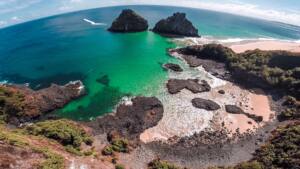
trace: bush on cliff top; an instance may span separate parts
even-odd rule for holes
[[[80,147],[81,143],[85,143],[89,145],[93,144],[92,143],[92,139],[85,131],[85,130],[75,123],[68,120],[63,119],[61,120],[52,120],[41,122],[26,127],[26,131],[30,134],[35,135],[41,135],[51,139],[53,139],[57,141],[66,146],[69,145],[73,146],[75,148]]]
[[[7,87],[0,85],[0,121],[6,121],[9,116],[21,116],[24,112],[24,102],[25,98],[24,95]]]

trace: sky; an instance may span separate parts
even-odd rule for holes
[[[180,6],[198,8],[211,10],[230,13],[247,16],[282,22],[300,26],[300,0],[0,0],[0,28],[44,17],[68,12],[92,8],[121,5],[141,5],[145,4],[160,5],[165,5]]]

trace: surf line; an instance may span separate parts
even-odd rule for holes
[[[103,23],[97,23],[88,19],[84,18],[83,20],[86,22],[90,23],[92,25],[99,25],[104,26],[108,24]]]

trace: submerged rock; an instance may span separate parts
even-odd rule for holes
[[[177,12],[178,13],[174,13],[173,16],[168,17],[167,19],[163,19],[158,22],[153,29],[153,33],[154,32],[167,35],[175,35],[182,36],[195,37],[199,37],[198,32],[198,31],[193,25],[186,17],[186,14]]]
[[[148,22],[142,17],[130,9],[124,9],[117,19],[113,22],[111,26],[108,30],[112,32],[137,32],[144,31],[148,29]]]
[[[217,103],[211,100],[208,100],[200,98],[194,98],[192,101],[193,106],[197,108],[204,109],[210,111],[217,110],[221,108]]]
[[[108,75],[105,75],[95,80],[97,81],[97,82],[102,84],[106,86],[109,86],[109,82],[110,82]]]
[[[169,79],[167,83],[168,92],[171,94],[175,94],[179,92],[183,89],[187,89],[194,93],[198,93],[210,91],[212,89],[206,81],[200,81],[203,83],[199,84],[198,81],[198,79],[189,79],[185,80],[181,79]]]
[[[163,67],[167,69],[172,70],[176,72],[182,72],[183,70],[178,64],[170,63],[166,63],[168,64],[164,64]]]

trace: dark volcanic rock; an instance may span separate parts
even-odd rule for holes
[[[225,91],[223,90],[219,90],[218,93],[221,94],[225,94]]]
[[[240,107],[233,105],[225,105],[225,108],[226,112],[234,114],[244,114],[245,113]]]
[[[243,114],[247,116],[247,117],[252,119],[258,123],[263,121],[263,117],[261,116],[259,116],[245,112],[239,107],[234,105],[225,105],[225,109],[228,113],[237,114]]]
[[[134,139],[138,139],[139,135],[145,130],[156,125],[163,115],[163,106],[161,102],[157,98],[153,97],[137,97],[132,99],[132,104],[128,105],[124,104],[121,104],[118,106],[115,114],[110,114],[100,118],[98,118],[94,121],[88,124],[97,132],[104,133],[102,132],[109,133],[114,132],[122,136],[127,138]]]
[[[172,70],[177,72],[181,72],[184,70],[177,64],[172,63],[168,63],[163,65],[164,68]]]
[[[130,9],[124,9],[117,19],[113,22],[111,26],[108,30],[112,32],[137,32],[144,31],[148,29],[148,24],[147,20],[146,20],[132,10]]]
[[[189,90],[194,93],[199,93],[209,91],[211,90],[211,87],[209,85],[206,81],[202,81],[202,82],[203,83],[199,84],[197,79],[189,79],[185,80],[181,79],[169,79],[167,83],[168,92],[171,94],[175,94],[179,92],[184,88]]]
[[[186,14],[184,13],[174,13],[173,16],[168,17],[167,19],[163,19],[158,22],[153,29],[153,33],[154,32],[167,35],[190,36],[188,37],[199,37],[198,32],[198,31],[189,20],[186,19]]]
[[[194,98],[192,101],[193,106],[197,108],[204,109],[208,110],[209,111],[217,110],[221,108],[217,103],[213,101],[200,98]]]
[[[24,98],[21,104],[23,104],[21,112],[23,113],[13,114],[9,114],[9,122],[14,122],[15,125],[21,122],[25,122],[31,120],[40,116],[46,113],[62,107],[72,100],[77,98],[85,94],[85,90],[83,85],[81,81],[75,81],[67,84],[63,86],[61,86],[54,84],[47,88],[35,91],[25,86],[10,85],[6,85],[2,86],[10,90],[22,94]]]

